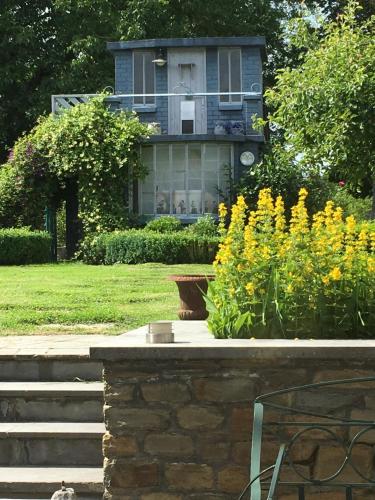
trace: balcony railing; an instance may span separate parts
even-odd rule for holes
[[[146,98],[166,98],[185,97],[185,99],[191,99],[195,97],[224,96],[231,96],[231,100],[235,96],[239,96],[240,98],[237,102],[248,99],[260,98],[262,95],[261,91],[252,90],[248,92],[188,92],[180,93],[176,92],[172,93],[133,94],[113,94],[108,96],[109,100],[114,99],[130,99],[134,102],[134,98],[141,98],[147,100]],[[51,98],[52,113],[57,113],[64,110],[86,102],[91,98],[98,96],[100,94],[61,94],[57,95],[52,95]],[[134,106],[143,105],[140,103],[135,103]],[[257,83],[253,87],[260,87]],[[228,103],[228,101],[220,101],[224,102]]]

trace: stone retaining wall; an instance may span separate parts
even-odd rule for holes
[[[252,419],[252,402],[257,395],[292,386],[324,380],[374,375],[375,341],[344,342],[294,341],[218,341],[210,338],[201,322],[179,322],[176,326],[181,344],[158,346],[144,345],[145,330],[139,330],[116,339],[109,339],[106,345],[92,349],[92,357],[104,360],[105,401],[104,416],[107,431],[103,443],[106,499],[116,500],[227,500],[236,498],[248,480]],[[352,384],[344,389],[331,388],[313,393],[300,393],[293,397],[287,396],[283,401],[326,413],[338,410],[349,417],[375,419],[375,382],[366,384],[364,391]],[[333,472],[342,461],[343,450],[323,430],[315,430],[313,434],[307,435],[293,448],[293,457],[301,472],[318,478]],[[361,472],[373,474],[375,432],[363,436],[352,452]],[[278,447],[277,440],[271,429],[263,434],[263,465],[274,463]],[[332,500],[345,499],[344,493],[315,493],[308,498]],[[346,474],[346,480],[362,480],[350,467]],[[296,474],[286,467],[283,480],[296,480]],[[374,498],[374,493],[364,494],[355,498]],[[270,412],[265,418],[275,419],[275,412]],[[347,431],[340,428],[336,431],[341,437]],[[285,499],[296,498],[286,494],[278,497]],[[289,427],[288,433],[297,431]]]

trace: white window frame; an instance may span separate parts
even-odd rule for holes
[[[231,85],[231,59],[230,54],[235,51],[239,51],[240,57],[240,76],[239,74],[240,82],[240,88],[239,92],[242,92],[242,52],[241,47],[221,47],[218,49],[217,58],[218,80],[218,87],[219,93],[221,92],[220,83],[220,53],[225,51],[227,52],[228,62],[229,93],[232,92]],[[237,95],[233,96],[229,94],[228,99],[228,101],[222,101],[219,94],[219,104],[235,104],[242,103],[243,99],[243,95]]]
[[[156,190],[157,174],[156,170],[157,144],[147,145],[143,146],[152,148],[153,167],[152,167],[154,180],[153,185],[153,205],[154,213],[143,213],[143,182],[138,182],[138,211],[139,215],[150,216],[156,218],[166,215],[172,215],[181,219],[193,219],[198,218],[205,214],[204,210],[205,196],[205,186],[204,163],[201,170],[201,189],[202,193],[201,204],[201,211],[197,214],[174,214],[172,209],[173,203],[173,192],[171,188],[169,190],[169,213],[163,214],[158,214],[156,204]],[[233,144],[223,143],[217,143],[217,185],[218,189],[217,198],[217,205],[222,201],[219,191],[221,185],[220,170],[221,172],[220,155],[220,148],[226,146],[230,146],[230,176],[233,176],[234,154],[234,149]],[[186,202],[189,207],[189,189],[187,188],[189,179],[189,146],[199,144],[201,148],[201,156],[202,162],[206,155],[206,146],[212,143],[199,143],[193,141],[183,144],[185,149],[186,187],[187,198]],[[167,145],[169,149],[168,156],[168,167],[171,174],[173,167],[172,149],[174,145],[178,145],[180,143],[171,143]]]
[[[155,52],[151,50],[137,50],[133,52],[133,94],[137,94],[142,93],[140,94],[146,94],[146,76],[145,59],[145,55],[151,55],[152,58],[155,58]],[[136,91],[135,86],[135,57],[136,53],[138,55],[142,55],[142,92]],[[133,104],[136,108],[136,106],[155,106],[155,97],[152,97],[152,102],[146,102],[146,97],[143,95],[142,102],[135,102],[135,98],[133,98]],[[156,76],[155,65],[153,62],[153,89],[152,93],[155,94],[156,80]]]

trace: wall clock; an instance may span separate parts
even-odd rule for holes
[[[255,162],[255,158],[253,153],[249,151],[244,151],[240,156],[240,161],[243,166],[250,166]]]

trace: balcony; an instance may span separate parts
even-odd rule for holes
[[[153,124],[156,134],[162,136],[186,136],[187,140],[195,136],[220,136],[229,140],[229,136],[235,141],[250,135],[258,135],[251,127],[251,115],[255,113],[261,114],[261,92],[255,89],[248,92],[221,93],[217,92],[186,92],[143,94],[113,94],[108,96],[108,102],[114,111],[121,109],[128,109],[136,111],[140,117],[141,121]],[[52,96],[52,112],[58,114],[67,109],[86,102],[98,94],[65,94]]]

